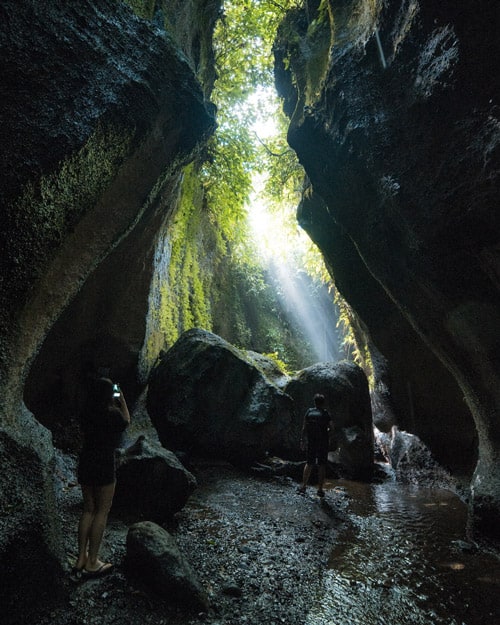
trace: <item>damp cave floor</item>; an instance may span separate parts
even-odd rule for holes
[[[310,486],[305,496],[297,493],[297,483],[289,477],[273,476],[265,477],[241,471],[224,462],[198,459],[190,468],[197,478],[198,487],[184,508],[164,527],[174,536],[181,551],[195,571],[209,598],[210,612],[192,614],[186,606],[172,604],[172,598],[158,596],[130,584],[125,575],[123,566],[127,530],[130,524],[141,519],[125,518],[121,512],[112,509],[102,547],[102,559],[115,563],[114,571],[104,578],[75,584],[68,578],[66,599],[63,604],[41,607],[40,617],[30,625],[182,625],[204,623],[208,625],[277,625],[302,625],[339,532],[346,522],[347,494],[340,488],[329,489],[324,500],[317,498],[315,486]],[[76,531],[81,504],[80,492],[70,471],[62,479],[59,500],[61,520],[69,573],[76,549]]]

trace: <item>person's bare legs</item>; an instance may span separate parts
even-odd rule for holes
[[[81,485],[83,500],[83,508],[78,527],[78,558],[75,566],[78,569],[83,569],[87,563],[90,531],[94,517],[96,504],[94,498],[94,487],[91,486]]]
[[[312,465],[307,463],[306,464],[304,468],[303,475],[302,484],[300,488],[301,492],[305,492],[312,470]]]
[[[95,507],[93,519],[88,534],[88,555],[85,566],[86,570],[91,572],[96,571],[105,564],[98,559],[99,551],[107,521],[108,516],[112,503],[115,490],[115,482],[107,485],[94,487],[93,491]]]
[[[319,465],[318,466],[318,493],[323,491],[323,487],[325,479],[326,473],[326,466],[325,464],[321,464]]]

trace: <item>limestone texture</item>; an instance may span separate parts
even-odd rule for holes
[[[280,389],[257,363],[261,363],[263,356],[254,362],[250,353],[236,349],[220,337],[204,330],[194,329],[184,333],[169,351],[165,353],[151,375],[148,388],[147,408],[162,444],[169,449],[216,455],[238,464],[249,464],[271,453],[287,455],[296,446],[298,438],[294,438],[292,399]]]
[[[73,420],[59,438],[65,445],[72,437],[80,398],[78,382],[89,354],[94,353],[98,364],[108,369],[117,361],[121,368],[109,374],[133,387],[137,357],[143,338],[155,241],[159,227],[169,215],[168,194],[175,196],[182,165],[190,161],[215,129],[214,114],[196,77],[196,62],[186,56],[173,35],[149,20],[140,19],[127,3],[108,0],[69,3],[64,1],[7,0],[0,5],[0,135],[2,139],[0,201],[2,224],[0,231],[0,462],[2,469],[0,496],[0,546],[2,607],[21,601],[35,610],[47,584],[48,597],[56,597],[59,581],[64,574],[53,482],[54,452],[50,428],[58,417],[58,405],[69,400],[74,407]],[[45,424],[39,423],[25,407],[33,408],[37,384],[27,384],[28,376],[40,376],[54,401]],[[34,359],[47,341],[46,359],[39,362],[37,371],[30,371]],[[205,21],[217,15],[218,8],[213,2]],[[51,332],[58,320],[67,332]],[[45,364],[60,361],[55,370]]]
[[[411,2],[355,0],[343,2],[306,2],[305,8],[292,11],[283,22],[275,47],[276,80],[290,118],[288,141],[297,153],[310,181],[309,195],[317,195],[322,201],[303,204],[298,218],[322,251],[337,285],[363,324],[369,348],[373,345],[386,361],[382,371],[397,421],[420,436],[456,472],[469,477],[478,527],[495,532],[500,516],[499,324],[500,320],[498,188],[499,172],[499,72],[498,3],[494,0],[479,4],[417,0]]]

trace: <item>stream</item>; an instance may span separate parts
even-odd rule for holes
[[[341,480],[329,484],[331,489],[344,491],[349,501],[349,509],[352,525],[341,534],[332,553],[312,608],[307,615],[304,625],[500,625],[500,559],[477,549],[466,538],[467,507],[450,491],[425,489],[388,482],[381,484],[365,484]]]

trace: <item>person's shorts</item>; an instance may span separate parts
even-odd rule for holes
[[[309,464],[315,464],[317,460],[318,465],[326,464],[328,455],[328,443],[324,441],[318,443],[312,442],[308,443],[306,461]]]
[[[79,484],[89,486],[103,486],[113,483],[116,479],[115,456],[114,449],[98,450],[84,450],[80,454],[77,474]]]

